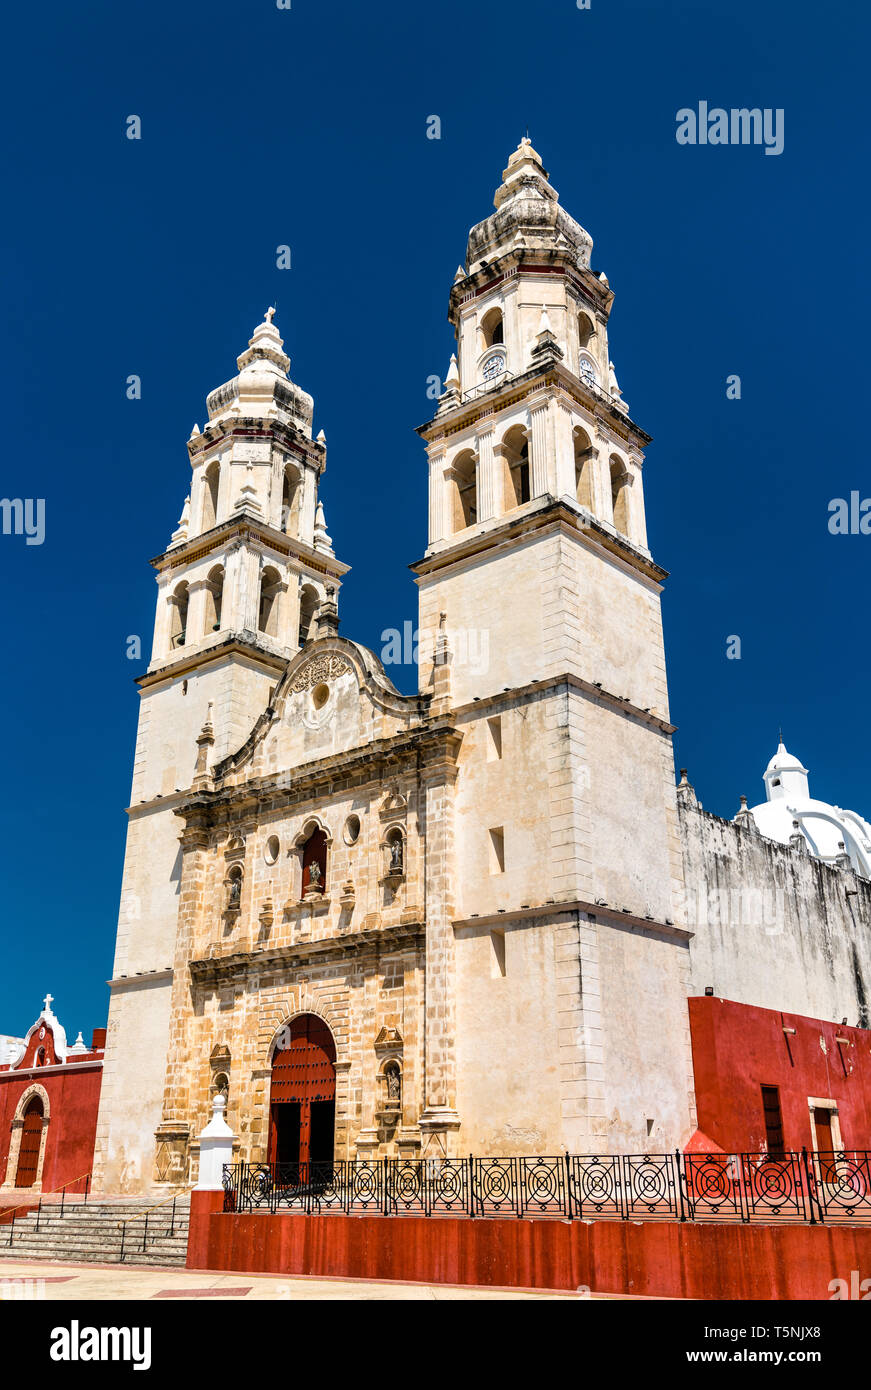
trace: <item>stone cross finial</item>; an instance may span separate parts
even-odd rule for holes
[[[264,316],[264,321],[272,325],[276,310],[274,306],[270,306],[267,310]]]
[[[51,1012],[50,1008],[52,1001],[53,1003],[54,997],[49,992],[45,997],[43,1006],[45,1010]]]

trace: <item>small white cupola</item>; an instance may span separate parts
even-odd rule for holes
[[[787,751],[781,737],[776,752],[769,762],[764,775],[767,801],[785,798],[809,798],[808,771],[799,760]]]

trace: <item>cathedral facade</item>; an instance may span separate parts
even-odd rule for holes
[[[473,228],[449,298],[457,346],[433,420],[419,429],[429,466],[429,546],[415,566],[422,640],[417,694],[399,694],[377,656],[339,631],[339,592],[348,568],[334,554],[318,493],[327,458],[323,433],[312,437],[313,399],[295,385],[271,309],[238,360],[238,374],[208,396],[208,422],[188,440],[193,482],[178,527],[156,565],[158,596],[152,661],[139,683],[141,704],[97,1140],[95,1185],[130,1192],[191,1182],[215,1090],[225,1090],[239,1158],[251,1162],[449,1154],[664,1152],[687,1144],[697,1127],[688,995],[710,993],[762,1009],[855,1013],[861,1029],[871,972],[871,901],[861,862],[837,851],[825,862],[797,842],[773,843],[748,812],[727,823],[703,812],[686,777],[676,789],[659,598],[667,576],[649,551],[642,490],[646,433],[632,421],[609,359],[609,281],[590,267],[591,237],[561,206],[537,153],[525,139],[509,159],[491,216]],[[781,906],[771,931],[765,893]]]

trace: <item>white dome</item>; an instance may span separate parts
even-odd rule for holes
[[[798,759],[788,752],[781,740],[765,771],[766,801],[752,808],[750,812],[761,835],[787,845],[793,835],[801,833],[810,853],[823,861],[834,864],[845,854],[849,856],[853,868],[864,877],[871,878],[871,825],[857,813],[811,798],[808,783],[808,771]]]

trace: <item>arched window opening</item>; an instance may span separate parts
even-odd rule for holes
[[[204,533],[216,525],[218,513],[218,502],[220,478],[220,465],[218,461],[214,461],[207,469],[204,478],[203,494],[202,523],[201,529]]]
[[[34,1096],[28,1103],[24,1113],[21,1134],[15,1184],[17,1188],[32,1187],[37,1181],[44,1123],[44,1113],[43,1102],[39,1096]]]
[[[463,451],[453,463],[453,479],[454,483],[453,532],[460,531],[476,524],[478,511],[477,504],[477,461],[473,451]]]
[[[628,489],[631,480],[624,464],[618,457],[612,456],[610,462],[611,490],[614,528],[624,535],[628,535]]]
[[[222,606],[224,575],[223,567],[215,566],[209,573],[205,593],[206,600],[205,617],[205,635],[220,630],[222,621]]]
[[[595,464],[595,451],[588,435],[582,428],[575,428],[574,436],[575,494],[577,502],[591,512],[594,512],[593,497],[593,471]]]
[[[281,1030],[273,1057],[270,1092],[270,1126],[268,1148],[268,1161],[282,1186],[295,1186],[302,1183],[323,1184],[331,1180],[334,1149],[336,1082],[336,1048],[329,1026],[318,1015],[304,1014],[295,1018]]]
[[[185,643],[188,616],[189,590],[187,582],[181,582],[170,597],[170,603],[172,612],[171,633],[171,648],[182,647]]]
[[[229,1094],[229,1077],[225,1072],[220,1072],[213,1076],[211,1087],[211,1098],[213,1099],[218,1095],[222,1095],[227,1103]]]
[[[267,566],[262,572],[261,578],[258,626],[259,630],[269,636],[275,638],[279,637],[279,618],[281,583],[281,578],[277,570]]]
[[[327,838],[323,829],[316,827],[311,833],[302,848],[302,895],[324,893],[326,889],[327,875]]]
[[[290,536],[299,537],[299,518],[302,499],[302,480],[298,469],[292,464],[288,464],[284,470],[282,484],[281,530]]]
[[[481,345],[482,351],[496,345],[504,344],[504,323],[502,311],[499,307],[494,307],[484,316],[481,322]]]
[[[525,429],[521,426],[516,426],[508,431],[503,442],[503,454],[505,462],[504,490],[506,511],[518,507],[529,501],[531,496],[530,477],[529,442]]]
[[[298,643],[300,647],[308,642],[315,611],[319,602],[317,590],[311,585],[304,585],[300,594],[299,626],[298,633]]]
[[[595,327],[589,316],[585,313],[578,314],[578,333],[579,347],[581,351],[591,351],[593,346],[596,335]]]

